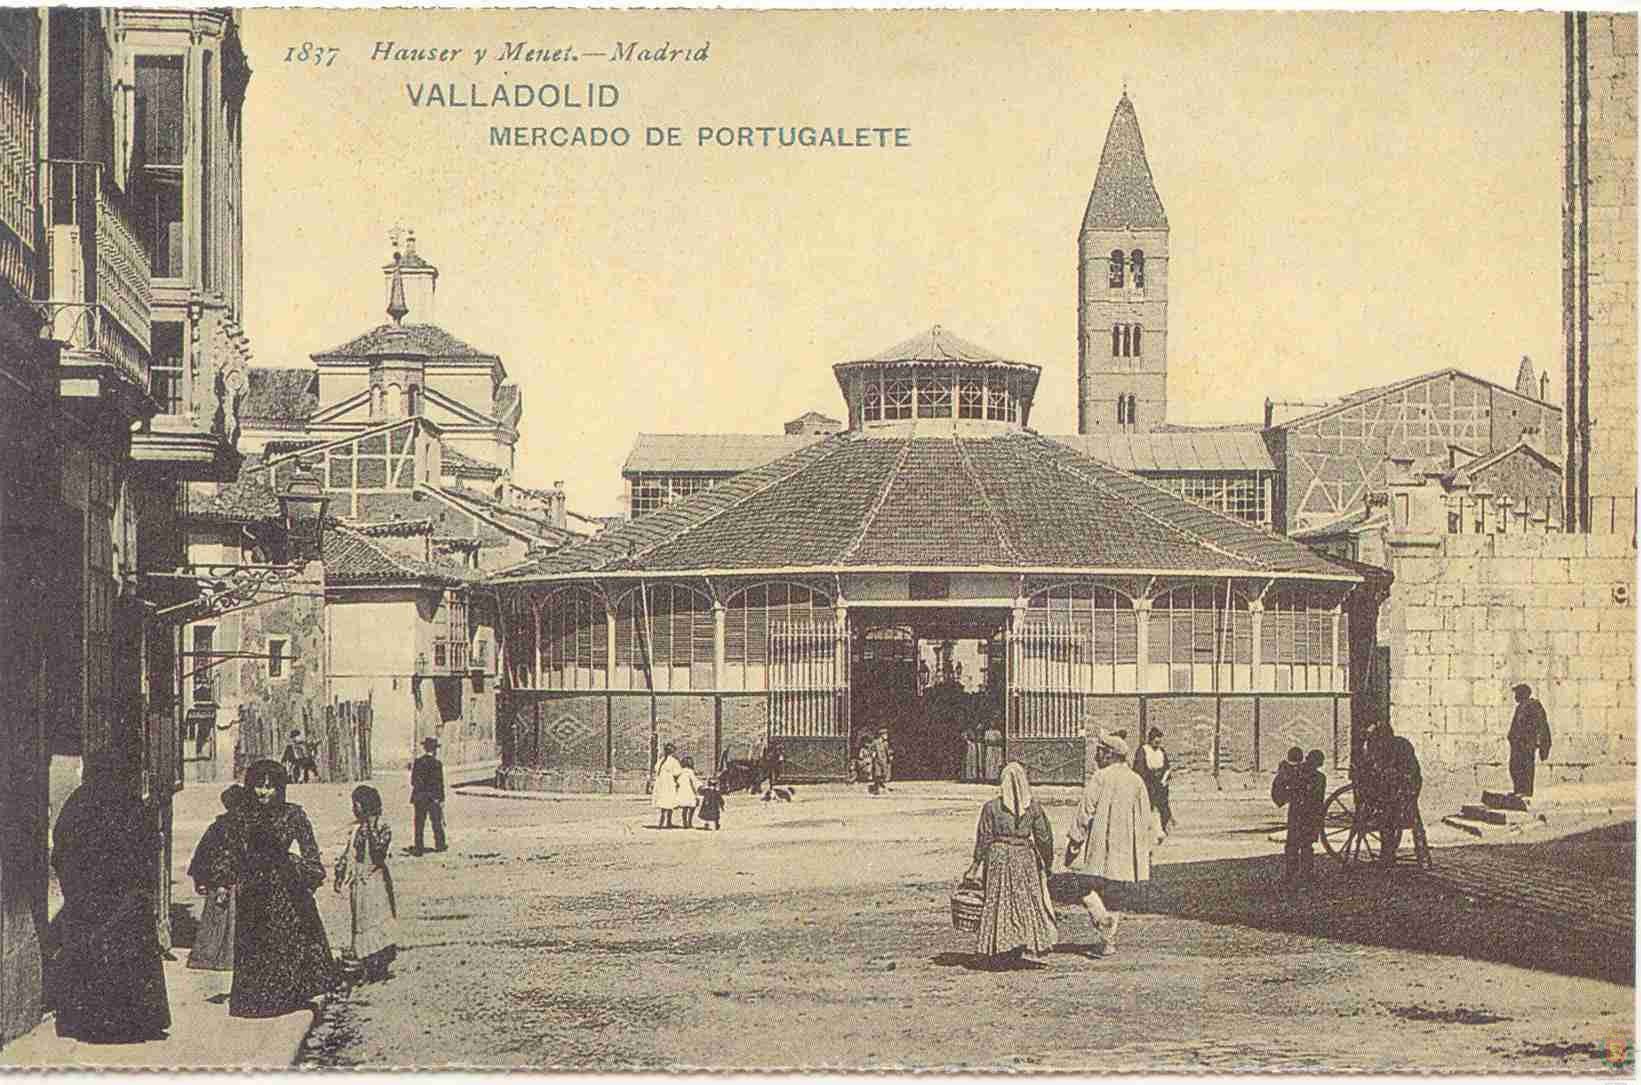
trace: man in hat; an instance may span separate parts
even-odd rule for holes
[[[1532,694],[1531,686],[1521,683],[1512,687],[1517,704],[1508,734],[1510,753],[1509,764],[1513,794],[1526,800],[1533,795],[1536,766],[1535,758],[1547,760],[1551,750],[1551,733],[1544,707]]]
[[[294,783],[299,782],[298,775],[304,753],[303,749],[302,732],[298,729],[290,732],[289,739],[282,755],[281,760],[286,771],[287,779]]]
[[[415,811],[414,854],[424,854],[424,826],[431,817],[436,851],[447,851],[442,808],[445,795],[442,765],[435,753],[441,745],[436,738],[429,737],[422,742],[425,753],[413,762],[411,800]]]
[[[1099,892],[1114,883],[1136,884],[1149,881],[1152,838],[1150,834],[1150,802],[1144,780],[1130,767],[1127,740],[1107,732],[1099,737],[1095,755],[1097,769],[1089,778],[1068,837],[1065,864],[1089,887],[1081,902],[1101,935],[1100,956],[1107,956],[1114,950],[1118,915],[1108,910]]]

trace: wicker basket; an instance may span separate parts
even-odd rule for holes
[[[984,899],[981,892],[970,888],[960,888],[951,895],[950,902],[952,924],[955,929],[960,931],[977,932],[980,928],[982,915],[984,908]]]

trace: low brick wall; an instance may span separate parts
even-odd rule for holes
[[[1399,732],[1415,742],[1428,775],[1443,772],[1470,776],[1478,787],[1508,785],[1506,735],[1513,712],[1512,685],[1527,682],[1545,706],[1554,736],[1552,758],[1540,766],[1540,779],[1550,783],[1631,777],[1635,769],[1635,552],[1627,535],[1528,534],[1514,535],[1390,535],[1387,551],[1395,579],[1381,625],[1390,646],[1392,721]]]

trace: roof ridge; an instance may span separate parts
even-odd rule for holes
[[[986,514],[989,519],[996,534],[1001,549],[1012,560],[1019,563],[1022,559],[1012,543],[978,473],[970,462],[960,434],[954,431],[952,438],[961,467],[974,485]]]
[[[843,565],[860,548],[887,500],[889,494],[904,468],[916,436],[916,423],[914,419],[910,433],[905,437],[893,468],[887,473],[881,491],[863,520],[859,531],[853,540],[832,562],[836,565]]]
[[[639,549],[626,554],[617,554],[611,560],[639,560],[663,545],[674,543],[701,527],[705,526],[771,488],[800,474],[834,454],[845,442],[834,438],[823,439],[789,454],[794,458],[819,446],[830,444],[834,446],[816,459],[804,461],[785,473],[761,480],[759,485],[727,502],[706,516],[685,525],[675,533],[658,538]],[[600,562],[595,569],[605,569],[611,561]],[[746,478],[751,472],[743,472],[730,480]],[[721,497],[725,488],[715,487]],[[784,457],[774,463],[783,463]],[[847,432],[835,436],[845,437]]]
[[[1112,487],[1104,480],[1096,478],[1057,458],[1050,457],[1056,468],[1066,471],[1130,506],[1147,519],[1183,536],[1208,550],[1266,569],[1273,569],[1271,563],[1259,557],[1236,552],[1208,539],[1186,527],[1161,518],[1134,500]],[[1096,460],[1089,460],[1129,481],[1135,482],[1156,493],[1190,505],[1192,509],[1206,512],[1246,530],[1248,526],[1242,521],[1204,506],[1193,503],[1141,477]],[[1033,434],[1039,442],[1053,446],[1057,444]],[[1076,451],[1064,446],[1057,447],[1076,456]]]

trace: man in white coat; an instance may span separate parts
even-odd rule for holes
[[[1081,902],[1101,935],[1101,957],[1113,952],[1119,915],[1107,909],[1099,893],[1111,883],[1135,883],[1149,881],[1151,844],[1149,796],[1143,779],[1128,764],[1129,751],[1125,739],[1111,734],[1101,734],[1096,751],[1096,770],[1088,779],[1076,816],[1069,832],[1065,861],[1067,869],[1080,875],[1090,887]]]

